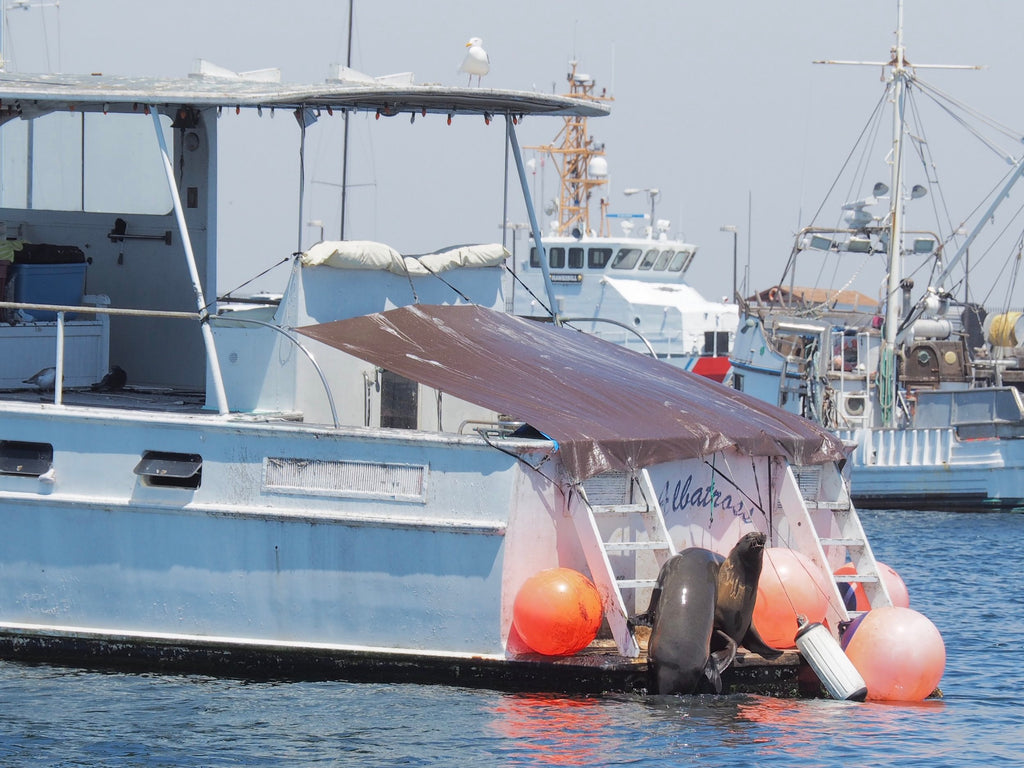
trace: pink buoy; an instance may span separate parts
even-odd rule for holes
[[[929,696],[936,688],[944,673],[946,657],[944,643],[938,630],[928,618],[910,608],[902,607],[883,607],[867,612],[849,627],[843,639],[843,646],[847,655],[866,683],[868,700],[883,701],[919,701]]]
[[[763,566],[758,585],[758,591],[753,613],[753,625],[762,639],[769,645],[776,648],[796,648],[795,636],[799,628],[797,615],[803,615],[810,624],[823,622],[828,604],[827,595],[832,588],[819,568],[806,556],[794,550],[785,548],[765,548]]]
[[[591,581],[581,573],[567,568],[554,568],[539,572],[524,582],[513,603],[513,626],[520,637],[532,650],[545,655],[573,655],[591,643],[599,630],[603,616],[600,595]]]
[[[903,580],[895,570],[881,561],[876,561],[879,573],[895,607],[910,607],[909,593]],[[866,611],[870,610],[871,606],[862,584],[840,583],[840,591],[846,601],[848,610]],[[856,568],[852,563],[848,563],[835,570],[834,575],[847,575],[856,573]],[[846,594],[843,589],[852,591],[853,600]]]

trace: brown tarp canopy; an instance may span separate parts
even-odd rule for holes
[[[579,480],[610,470],[632,470],[676,459],[702,456],[733,447],[746,454],[783,456],[797,465],[844,459],[842,444],[831,433],[806,420],[722,385],[578,331],[527,320],[471,305],[456,306],[416,305],[350,319],[299,328],[299,332],[366,361],[459,398],[525,422],[558,442],[562,461],[570,475]]]

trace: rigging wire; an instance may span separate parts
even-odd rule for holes
[[[953,105],[969,116],[1018,143],[1022,140],[1021,133],[1010,128],[940,90],[931,84],[915,78],[915,82],[946,112],[996,154],[1008,162],[1014,162],[1012,155],[1001,150],[968,123],[950,109],[947,104]]]

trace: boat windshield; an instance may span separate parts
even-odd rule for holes
[[[615,269],[633,269],[639,260],[642,252],[637,248],[623,248],[617,253],[611,266]]]

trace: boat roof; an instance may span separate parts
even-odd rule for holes
[[[421,112],[443,114],[588,116],[595,117],[609,114],[605,104],[538,92],[430,85],[394,84],[376,81],[330,80],[314,84],[292,84],[209,76],[193,76],[175,79],[128,77],[100,75],[30,74],[0,72],[0,105],[7,113],[74,109],[88,111],[137,111],[140,105],[173,107],[286,108],[312,107],[378,112],[384,115]]]
[[[475,306],[412,305],[376,314],[298,328],[298,332],[403,376],[528,424],[558,442],[562,461],[571,476],[580,480],[611,470],[631,471],[669,461],[705,456],[731,448],[750,455],[783,456],[795,464],[816,464],[845,458],[842,442],[822,427],[748,395],[584,333],[529,320]]]
[[[695,315],[725,309],[738,311],[737,305],[724,302],[713,302],[703,297],[695,288],[684,282],[669,282],[672,278],[681,279],[681,273],[662,273],[663,280],[656,280],[658,273],[645,272],[640,274],[648,279],[640,279],[636,277],[616,278],[604,276],[602,282],[620,295],[628,304],[661,307],[671,307],[685,315]]]
[[[880,303],[875,299],[859,291],[848,289],[838,289],[779,285],[767,290],[761,291],[749,300],[772,304],[781,302],[786,303],[799,302],[807,304],[842,306],[867,312],[876,312]]]

